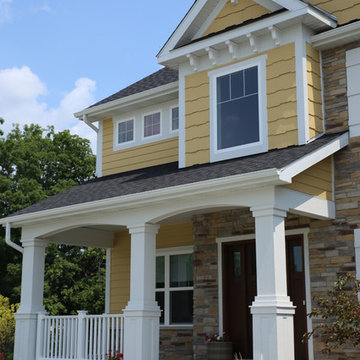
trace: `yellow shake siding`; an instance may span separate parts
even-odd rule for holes
[[[251,0],[241,0],[236,4],[231,4],[229,0],[203,35],[204,36],[224,29],[230,26],[240,24],[247,20],[257,18],[263,15],[270,13],[270,11]]]
[[[295,57],[295,51],[294,44],[290,44],[271,50],[267,52],[266,72],[267,82],[268,137],[269,149],[280,148],[298,144],[297,111]],[[208,70],[190,75],[185,78],[185,143],[186,166],[190,166],[195,164],[208,163],[210,160],[210,151],[209,96],[209,81]],[[247,59],[242,59],[240,62]]]
[[[113,151],[113,135],[114,128],[112,119],[103,120],[103,147],[102,170],[103,176],[157,165],[178,161],[178,138],[176,137],[131,148],[117,151]]]
[[[313,48],[310,44],[306,44],[307,54],[307,70],[308,90],[309,112],[309,131],[310,139],[315,137],[323,132],[323,120],[322,101],[321,82],[320,55],[318,51]]]
[[[128,303],[130,294],[130,235],[127,231],[116,233],[114,239],[114,246],[111,251],[111,265],[110,288],[110,313],[121,313]],[[191,222],[186,223],[170,225],[162,225],[157,236],[157,248],[165,248],[183,246],[193,245],[193,231]]]
[[[308,2],[313,5],[317,6],[326,11],[336,16],[339,24],[345,24],[353,20],[358,20],[360,17],[360,2],[357,0],[309,0]]]
[[[310,168],[302,173],[294,177],[292,184],[284,186],[292,190],[298,191],[307,194],[319,197],[323,199],[329,200],[333,200],[333,178],[332,161],[332,157],[329,157],[324,160]]]

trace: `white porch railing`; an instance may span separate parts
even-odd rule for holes
[[[122,314],[89,315],[81,311],[78,315],[70,316],[47,316],[43,314],[39,314],[38,320],[37,335],[36,360],[84,360],[106,360],[109,355],[115,355],[119,353],[123,353],[124,325],[124,318]]]

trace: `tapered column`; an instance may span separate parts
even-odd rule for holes
[[[251,312],[253,316],[253,344],[254,360],[294,360],[294,339],[293,316],[295,309],[287,295],[286,249],[284,220],[286,216],[286,211],[269,206],[271,207],[253,208],[251,210],[255,219],[256,246],[257,280],[257,295],[251,307]]]
[[[35,239],[30,241],[23,241],[22,244],[24,248],[22,267],[21,296],[20,307],[15,315],[16,323],[15,339],[14,360],[35,360],[37,325],[37,314],[44,311],[43,302],[44,275],[45,255],[46,241]]]
[[[142,225],[129,227],[129,231],[131,235],[131,263],[130,286],[130,300],[124,312],[125,318],[125,325],[124,360],[159,360],[159,328],[160,310],[155,300],[155,281],[156,251],[156,236],[159,226],[150,224],[144,224]]]

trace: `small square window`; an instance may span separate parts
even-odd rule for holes
[[[123,121],[118,123],[118,144],[129,142],[134,140],[134,120],[126,120],[128,121]]]
[[[158,135],[160,134],[160,112],[144,116],[144,137],[148,137]]]
[[[179,108],[177,107],[173,108],[172,109],[172,131],[175,131],[179,129]]]

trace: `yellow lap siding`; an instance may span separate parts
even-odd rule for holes
[[[112,119],[103,120],[103,147],[102,170],[103,176],[157,165],[178,161],[178,138],[176,137],[131,148],[118,151],[113,151],[113,133],[114,129]]]
[[[240,24],[248,20],[260,17],[271,12],[269,10],[261,6],[255,2],[250,0],[242,0],[235,4],[231,4],[229,0],[214,20],[203,35],[204,36],[216,32],[220,31],[230,26]]]
[[[320,7],[320,8],[329,12],[336,16],[339,24],[344,24],[349,22],[353,20],[358,20],[360,17],[360,4],[358,0],[309,0],[308,2],[313,5]]]
[[[127,231],[116,233],[114,239],[114,246],[111,251],[110,301],[110,313],[121,313],[128,303],[130,295],[130,250],[131,246],[130,235]],[[192,222],[188,222],[186,223],[167,225],[163,225],[160,227],[156,242],[157,244],[157,248],[166,248],[193,245],[193,235]]]
[[[308,91],[309,124],[309,131],[310,139],[315,137],[320,134],[324,131],[323,126],[322,92],[321,91],[321,74],[320,53],[309,44],[307,42],[306,46],[307,56],[307,69]]]
[[[290,44],[271,50],[267,52],[266,72],[267,84],[268,134],[269,149],[280,148],[298,144],[297,111],[296,81],[295,58],[295,49],[294,44]],[[210,161],[210,124],[209,115],[210,104],[209,91],[210,93],[208,70],[190,75],[185,78],[185,144],[186,166],[190,166],[197,164],[206,163]],[[247,59],[258,56],[259,55],[255,55]],[[231,65],[227,64],[221,67]]]
[[[290,189],[301,192],[328,200],[333,200],[333,179],[332,158],[328,157],[319,163],[313,166],[302,173],[298,175],[293,178],[292,184],[284,186]]]

